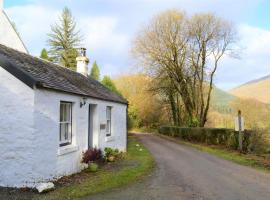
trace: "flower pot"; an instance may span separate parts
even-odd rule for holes
[[[98,164],[94,163],[89,163],[89,170],[92,172],[96,172],[98,169]]]

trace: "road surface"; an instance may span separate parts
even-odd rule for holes
[[[224,160],[184,145],[180,145],[166,140],[154,135],[146,134],[142,134],[137,136],[151,152],[156,160],[157,168],[151,176],[142,181],[123,188],[115,189],[89,197],[86,199],[102,200],[106,199],[113,200],[189,200],[265,200],[270,200],[270,175],[253,169],[235,164],[229,161]]]

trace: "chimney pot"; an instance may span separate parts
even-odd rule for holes
[[[83,74],[84,76],[88,76],[88,68],[89,60],[86,56],[86,48],[80,48],[79,51],[79,55],[76,59],[77,63],[77,72]]]
[[[82,57],[86,57],[86,48],[80,48],[79,51],[79,55]]]

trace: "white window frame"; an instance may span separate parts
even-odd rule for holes
[[[60,110],[59,119],[59,145],[60,147],[65,146],[72,144],[72,110],[73,104],[72,102],[64,101],[60,101],[60,105],[59,112]],[[70,116],[69,114],[69,119],[68,119],[65,121],[61,121],[61,105],[64,105],[62,104],[69,105],[69,110]],[[61,128],[63,124],[66,124],[68,126],[67,131],[70,130],[70,134],[69,132],[65,133],[65,136],[67,136],[67,139],[63,140],[62,141],[61,134]]]
[[[112,136],[112,118],[111,120],[112,116],[112,106],[106,106],[106,137],[108,137]]]

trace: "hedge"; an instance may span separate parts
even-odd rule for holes
[[[218,128],[190,128],[171,126],[161,126],[159,129],[159,133],[165,135],[179,138],[186,141],[200,143],[204,143],[210,145],[220,145],[225,146],[231,149],[238,149],[238,132],[236,132],[232,129]],[[247,131],[244,132],[243,145],[243,151],[247,151],[250,143],[250,133]]]

